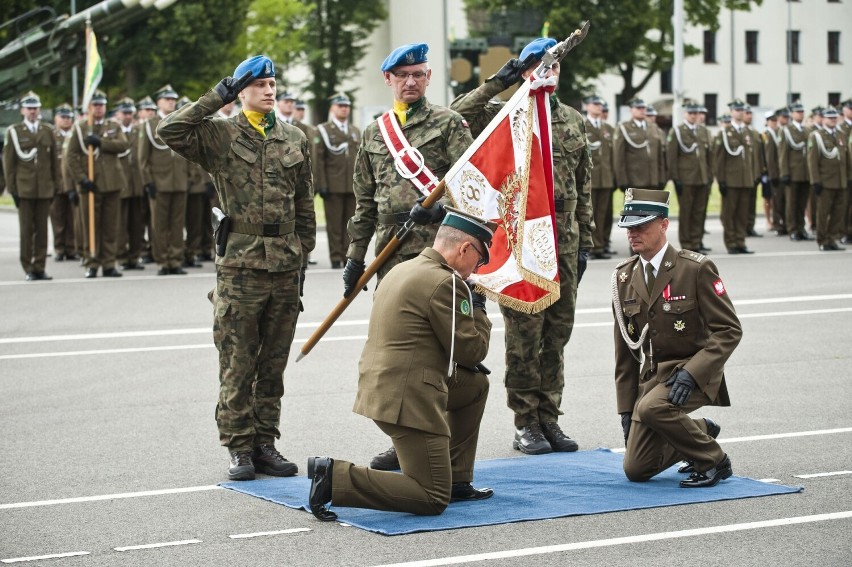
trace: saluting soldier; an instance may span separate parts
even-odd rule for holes
[[[749,207],[754,208],[753,190],[754,182],[753,151],[752,147],[755,142],[749,130],[742,121],[745,104],[742,100],[736,99],[728,104],[731,114],[731,120],[729,124],[720,128],[715,140],[714,151],[714,169],[722,199],[722,211],[723,237],[728,254],[749,254],[753,253],[745,244],[747,229]]]
[[[330,97],[330,107],[329,120],[317,126],[317,133],[314,145],[315,185],[316,191],[324,201],[330,263],[333,269],[343,268],[348,245],[347,225],[349,220],[355,214],[355,197],[353,189],[353,175],[357,150],[361,140],[361,134],[357,127],[349,124],[351,101],[344,93],[338,93]]]
[[[791,241],[802,241],[811,239],[805,228],[805,213],[809,196],[809,179],[807,165],[806,147],[809,131],[803,123],[804,113],[804,106],[799,102],[794,102],[789,108],[791,121],[787,126],[782,128],[779,147],[779,166],[782,184],[785,188],[786,214],[786,225]]]
[[[69,181],[62,158],[64,142],[70,137],[74,116],[74,111],[70,104],[64,103],[56,107],[54,111],[54,126],[53,133],[55,145],[55,154],[58,161],[60,186],[50,208],[50,215],[54,244],[54,261],[68,261],[79,260],[79,240],[80,224],[76,209],[76,204],[70,200],[70,191],[74,187]],[[79,201],[75,191],[74,196],[78,203]]]
[[[559,300],[537,314],[527,314],[501,305],[505,326],[507,406],[512,410],[515,428],[513,448],[528,454],[577,451],[578,443],[563,432],[558,422],[565,384],[564,351],[573,330],[578,285],[586,268],[587,254],[593,245],[592,235],[593,225],[591,193],[591,164],[583,117],[575,109],[563,104],[554,93],[550,98],[552,139],[554,203],[558,248]],[[549,38],[537,38],[523,48],[518,59],[512,59],[480,87],[454,101],[451,108],[458,110],[471,124],[474,134],[478,135],[502,108],[503,103],[491,102],[497,94],[530,77],[547,50],[555,46],[556,40]],[[544,76],[559,78],[560,66],[556,62]]]
[[[816,225],[819,250],[826,251],[846,250],[837,243],[845,234],[845,226],[847,207],[847,189],[848,179],[852,178],[852,164],[848,155],[848,137],[836,127],[838,112],[830,106],[823,110],[823,127],[811,132],[808,139],[807,161],[810,181],[817,199]]]
[[[95,278],[100,267],[104,277],[122,277],[121,273],[115,267],[117,254],[116,245],[118,237],[121,208],[120,195],[127,183],[118,156],[131,146],[119,123],[106,119],[107,96],[103,91],[95,90],[88,109],[94,120],[90,135],[86,118],[78,120],[74,125],[72,135],[64,147],[64,159],[74,180],[80,187],[81,196],[79,209],[82,217],[85,256],[86,278]],[[89,179],[88,160],[88,146],[94,146],[94,179]],[[89,222],[94,224],[96,237],[95,250],[89,250]],[[94,192],[95,214],[93,219],[89,218],[88,196],[89,192]]]
[[[615,349],[616,355],[615,379],[617,406],[625,437],[624,472],[631,482],[645,482],[680,460],[688,461],[678,471],[692,473],[679,484],[685,488],[711,487],[732,475],[731,461],[715,440],[722,428],[710,419],[693,419],[689,414],[705,405],[730,406],[723,366],[741,341],[742,329],[724,284],[713,262],[699,253],[676,249],[667,242],[669,192],[652,190],[628,189],[619,226],[627,229],[627,236],[634,256],[618,265],[612,275]]]
[[[631,119],[621,122],[616,128],[614,138],[614,159],[616,179],[616,185],[621,188],[659,188],[665,185],[665,167],[661,139],[651,133],[646,120],[646,104],[642,99],[636,98],[629,102]]]
[[[150,200],[153,232],[151,236],[153,256],[155,261],[160,265],[158,275],[184,275],[188,273],[181,267],[184,261],[184,230],[186,219],[187,192],[189,187],[188,165],[186,160],[171,149],[157,134],[157,127],[161,121],[175,110],[178,94],[170,85],[165,85],[154,95],[159,112],[141,125],[139,133],[138,161],[146,194]]]
[[[766,166],[766,179],[769,185],[771,203],[768,221],[778,237],[788,234],[784,222],[784,208],[783,189],[780,183],[780,166],[778,156],[780,142],[779,117],[781,110],[766,112],[766,127],[762,135],[762,139]],[[764,183],[764,193],[768,184]]]
[[[613,222],[613,193],[615,186],[613,155],[613,127],[602,118],[604,100],[598,96],[592,96],[586,106],[587,114],[585,128],[593,166],[591,171],[592,207],[594,216],[593,245],[591,257],[597,259],[607,259],[612,258],[608,250]]]
[[[758,192],[758,186],[762,183],[762,178],[766,170],[762,135],[752,126],[753,118],[753,111],[751,106],[746,103],[743,113],[743,122],[748,131],[753,142],[751,147],[752,151],[753,181],[752,202],[749,208],[749,213],[746,237],[762,237],[762,235],[755,230],[756,218],[756,203]],[[760,195],[764,198],[764,203],[769,198],[764,195]]]
[[[53,127],[40,119],[41,102],[37,94],[31,91],[21,98],[22,122],[9,126],[6,131],[2,155],[5,183],[18,211],[20,244],[20,261],[28,281],[53,279],[45,272],[48,241],[48,220],[51,204],[61,187],[61,177],[53,133]]]
[[[379,281],[397,264],[417,257],[423,249],[432,244],[439,225],[445,214],[444,203],[451,203],[447,196],[427,210],[420,205],[472,142],[470,130],[464,119],[455,111],[430,103],[425,95],[431,79],[431,70],[428,64],[428,45],[423,43],[401,45],[389,54],[380,67],[385,84],[392,90],[393,108],[366,127],[357,153],[353,181],[356,204],[355,211],[347,226],[350,243],[346,254],[347,260],[343,271],[344,297],[351,294],[365,269],[365,258],[370,241],[376,235],[376,253],[385,247],[400,227],[410,218],[416,224],[397,250],[377,272]],[[399,468],[396,451],[392,448],[372,459],[370,466],[383,471]],[[410,169],[404,157],[421,155],[423,166],[420,172]]]
[[[681,248],[705,253],[711,251],[702,245],[706,215],[707,200],[712,178],[706,155],[707,149],[699,136],[697,118],[700,106],[691,102],[685,106],[685,118],[682,124],[671,129],[667,136],[667,153],[668,179],[672,180],[679,203],[679,239]]]
[[[274,64],[268,57],[259,55],[241,62],[232,74],[194,102],[165,117],[158,127],[159,135],[178,153],[211,173],[224,215],[217,229],[216,288],[211,294],[214,312],[214,341],[219,352],[219,400],[215,411],[220,441],[229,451],[229,480],[252,480],[257,472],[277,476],[293,476],[299,469],[275,448],[275,440],[281,436],[279,426],[284,383],[283,378],[299,315],[308,254],[315,245],[316,232],[309,144],[300,130],[277,120],[274,113],[276,85]],[[240,97],[242,111],[229,119],[216,117],[218,109]]]
[[[140,169],[137,165],[139,136],[139,126],[134,122],[135,104],[132,98],[127,97],[119,101],[115,115],[121,126],[122,130],[130,143],[130,147],[118,156],[126,181],[125,186],[121,193],[121,219],[117,243],[117,258],[123,270],[143,270],[145,266],[140,263],[143,246],[145,229],[143,204],[145,199]]]

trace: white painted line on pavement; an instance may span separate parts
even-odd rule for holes
[[[731,443],[757,441],[776,439],[800,437],[807,436],[846,433],[852,432],[852,427],[847,428],[841,428],[821,430],[782,433],[761,435],[733,438],[722,438],[718,439],[719,443]],[[623,453],[626,448],[616,448],[611,450],[616,453]]]
[[[175,546],[187,545],[199,543],[203,541],[196,539],[192,539],[190,540],[174,541],[131,546],[117,547],[113,550],[121,552],[135,550],[150,549]]]
[[[87,502],[119,499],[187,493],[222,489],[222,487],[215,485],[207,485],[205,486],[199,486],[182,488],[166,489],[92,496],[27,502],[4,504],[0,504],[0,510],[9,509],[13,509],[51,505]]]
[[[38,561],[38,560],[62,558],[78,556],[89,555],[91,552],[83,551],[79,551],[77,552],[71,552],[36,556],[12,558],[0,560],[0,563],[9,564],[21,562]]]
[[[272,531],[229,535],[228,537],[232,539],[244,539],[264,536],[277,535],[281,535],[297,533],[309,532],[312,530],[308,528],[291,528],[293,529],[288,529]]]
[[[469,555],[382,565],[377,567],[430,567],[460,564],[566,552],[578,550],[648,542],[687,537],[691,537],[802,524],[808,523],[848,519],[852,517],[852,511],[793,517],[753,522],[715,526],[695,529],[653,533],[649,534],[537,547],[500,551]]]
[[[840,475],[852,474],[852,471],[844,470],[845,471],[840,471],[817,473],[801,475],[793,475],[797,478],[806,479],[814,478],[825,477]]]
[[[791,316],[826,314],[833,314],[852,311],[852,308],[835,308],[831,309],[824,309],[806,310],[770,312],[760,313],[738,314],[739,319],[752,318],[768,317]]]
[[[776,483],[781,482],[780,479],[768,478],[764,479],[759,479],[760,482],[769,483]]]

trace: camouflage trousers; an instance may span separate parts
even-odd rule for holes
[[[560,242],[559,251],[560,300],[538,314],[527,314],[501,306],[505,327],[506,370],[505,379],[508,406],[514,413],[515,426],[520,428],[532,423],[554,422],[558,419],[564,386],[564,350],[570,338],[574,324],[577,288],[577,265],[578,239],[567,242]]]
[[[217,284],[212,296],[214,307],[214,342],[219,352],[220,384],[219,400],[215,412],[221,444],[232,450],[247,450],[280,437],[279,424],[282,398],[284,391],[283,374],[286,367],[299,313],[299,283],[298,270],[275,272],[217,265]]]

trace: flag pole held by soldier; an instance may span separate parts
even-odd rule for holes
[[[393,254],[414,227],[414,221],[409,218],[375,259],[365,270],[359,279],[352,293],[342,299],[338,303],[316,330],[303,345],[296,360],[298,362],[308,354],[352,302],[361,290],[366,290],[369,282],[382,266]],[[560,61],[575,47],[585,39],[589,28],[589,21],[585,21],[581,27],[573,32],[570,36],[546,52],[536,70],[537,75]],[[443,195],[445,188],[445,183],[443,179],[420,205],[426,209],[431,208]],[[468,161],[471,152],[467,151],[458,161],[444,177],[451,178]]]

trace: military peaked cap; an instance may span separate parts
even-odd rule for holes
[[[170,84],[166,84],[156,91],[154,95],[154,100],[158,100],[162,98],[173,99],[178,99],[178,94]]]
[[[624,204],[624,209],[620,212],[621,218],[618,223],[618,227],[627,228],[641,225],[651,221],[658,217],[667,219],[669,207],[669,191],[629,188],[625,191]]]
[[[135,104],[132,98],[126,97],[120,100],[119,100],[115,108],[115,111],[120,112],[135,112],[136,110]]]
[[[292,93],[286,90],[285,90],[283,91],[282,91],[276,95],[276,101],[296,100],[296,96]]]
[[[105,92],[99,89],[95,90],[91,99],[91,104],[106,104],[108,99]]]
[[[745,110],[747,106],[745,102],[738,98],[737,98],[732,101],[728,103],[728,107],[732,110]]]
[[[333,95],[329,98],[330,105],[331,104],[345,105],[347,106],[351,105],[351,101],[345,93],[340,92]]]
[[[821,110],[823,118],[838,118],[838,111],[833,106],[829,105],[829,106]]]
[[[384,61],[381,66],[381,71],[386,72],[390,71],[395,67],[403,65],[413,65],[427,62],[428,45],[424,43],[413,43],[399,46],[391,52]]]
[[[30,91],[24,95],[21,100],[20,105],[23,108],[41,108],[41,103],[40,98],[34,91]]]
[[[649,117],[657,116],[658,114],[656,109],[653,105],[649,105],[647,106],[646,107],[646,116],[651,116]]]
[[[494,233],[497,227],[496,223],[485,220],[453,207],[445,207],[446,215],[443,220],[442,224],[462,231],[478,239],[485,245],[484,256],[483,260],[486,264],[490,259],[489,250]]]
[[[297,109],[306,109],[306,105],[305,101],[296,98],[294,107]]]
[[[136,105],[138,109],[143,110],[156,110],[157,106],[149,96],[145,96],[144,98],[140,99]]]
[[[634,98],[629,101],[628,102],[629,107],[632,108],[646,108],[647,106],[644,100],[640,98]]]
[[[804,112],[805,109],[803,104],[799,101],[795,101],[789,105],[789,111],[792,112]]]
[[[57,106],[55,110],[55,114],[59,116],[70,117],[74,117],[74,111],[70,104],[66,103],[63,103]]]

